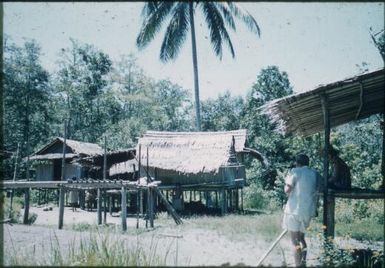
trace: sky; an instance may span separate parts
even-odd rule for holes
[[[356,75],[360,71],[358,66],[365,62],[370,70],[382,69],[384,64],[370,37],[370,27],[376,33],[384,28],[384,2],[351,3],[288,3],[244,2],[238,4],[254,16],[261,30],[261,37],[250,32],[240,21],[236,21],[237,33],[230,32],[236,55],[234,60],[226,46],[222,60],[216,57],[209,41],[209,33],[203,18],[198,12],[195,23],[197,39],[198,63],[201,99],[214,98],[228,90],[234,95],[246,96],[261,70],[271,65],[277,65],[281,71],[286,71],[295,92],[302,92],[313,89],[321,84],[325,84]],[[16,44],[22,45],[25,39],[34,39],[41,45],[42,51],[41,63],[50,73],[56,70],[59,51],[70,46],[70,38],[93,45],[108,54],[113,60],[118,60],[123,55],[133,53],[137,57],[139,66],[151,77],[158,79],[168,79],[191,91],[194,87],[191,48],[191,40],[189,35],[176,60],[163,64],[159,59],[159,53],[165,26],[148,47],[139,51],[135,43],[142,22],[141,11],[144,3],[138,2],[22,2],[16,3],[4,2],[3,32]]]

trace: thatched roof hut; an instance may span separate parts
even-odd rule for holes
[[[261,112],[266,114],[270,117],[272,121],[278,123],[278,128],[285,133],[291,133],[303,136],[308,136],[321,131],[324,129],[323,113],[321,100],[323,95],[327,97],[330,126],[335,127],[354,120],[365,118],[378,113],[384,113],[385,77],[384,68],[368,73],[362,74],[339,81],[320,86],[310,91],[281,98],[268,103],[260,108]]]
[[[40,163],[36,168],[36,180],[60,180],[62,176],[62,167],[63,149],[64,139],[60,137],[57,137],[29,157],[30,160],[44,160],[49,163]],[[74,160],[86,157],[91,157],[103,154],[103,149],[96,144],[67,139],[66,138],[65,155],[65,170],[64,179],[69,179],[75,177],[79,178],[87,176],[87,169],[81,164],[75,162]]]
[[[145,169],[148,165],[149,174],[162,181],[162,184],[178,184],[211,183],[234,183],[235,180],[245,178],[244,167],[237,160],[236,153],[244,150],[246,141],[247,130],[235,130],[237,131],[215,132],[165,132],[149,131],[145,133],[143,137],[138,140],[137,150],[138,158]],[[146,175],[143,169],[140,175]]]
[[[75,157],[79,157],[92,156],[103,154],[103,149],[99,145],[91,143],[77,141],[75,140],[66,139],[66,152],[65,159],[71,159]],[[31,155],[29,159],[32,160],[48,160],[61,159],[63,156],[63,147],[64,139],[60,137],[57,137],[50,142],[41,149]]]

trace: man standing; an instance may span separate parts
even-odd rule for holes
[[[288,200],[285,207],[282,227],[288,231],[294,247],[295,266],[306,265],[306,260],[307,246],[305,240],[305,232],[309,225],[311,218],[316,215],[317,203],[318,199],[317,192],[321,190],[321,184],[322,182],[320,174],[315,170],[308,167],[309,163],[309,159],[307,155],[303,154],[299,154],[296,158],[296,167],[290,171],[285,180],[285,192],[288,196]]]

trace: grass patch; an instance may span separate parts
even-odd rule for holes
[[[78,241],[74,240],[69,243],[68,247],[62,247],[55,232],[47,243],[50,249],[45,248],[43,256],[36,254],[36,246],[32,249],[21,252],[14,247],[12,241],[10,247],[5,248],[5,254],[4,265],[9,266],[142,266],[146,267],[151,266],[164,266],[168,253],[166,252],[166,256],[161,258],[158,254],[158,241],[153,239],[151,240],[150,244],[145,246],[141,244],[140,240],[134,241],[129,241],[116,235],[104,234],[97,232],[90,232],[88,237],[81,237]]]
[[[336,227],[336,236],[344,236],[348,235],[352,238],[363,241],[363,240],[372,241],[384,241],[384,226],[370,219],[364,219],[362,220],[358,220],[354,222],[348,223],[344,223],[336,224],[335,229]]]
[[[228,215],[220,217],[218,216],[211,216],[195,217],[189,218],[182,228],[189,228],[193,227],[207,230],[216,231],[219,235],[238,240],[244,240],[246,235],[249,238],[251,237],[261,237],[269,241],[273,240],[282,231],[281,226],[281,214],[273,214],[269,215]]]

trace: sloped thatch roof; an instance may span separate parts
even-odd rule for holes
[[[134,148],[130,148],[128,149],[123,149],[115,151],[107,152],[107,168],[109,168],[114,165],[118,163],[124,162],[133,159],[135,156],[135,150]],[[88,157],[84,157],[77,159],[73,160],[76,162],[80,163],[84,165],[87,165],[99,167],[103,167],[104,161],[104,152],[100,153],[102,154],[96,154]]]
[[[317,87],[313,90],[298,94],[292,95],[269,102],[260,108],[259,111],[268,115],[272,121],[278,123],[278,128],[287,134],[289,133],[298,134],[302,136],[308,136],[324,130],[324,125],[323,114],[321,100],[321,96],[325,95],[328,101],[329,109],[330,126],[335,127],[351,121],[368,117],[371,115],[384,112],[384,102],[385,86],[384,81],[385,75],[384,68],[376,71],[348,78],[344,80]]]
[[[220,132],[163,132],[149,131],[145,133],[143,137],[139,139],[137,149],[137,155],[139,151],[139,146],[141,146],[141,165],[147,166],[147,147],[148,153],[149,167],[165,170],[170,170],[185,174],[189,173],[193,174],[202,173],[217,172],[221,166],[225,166],[234,163],[235,151],[238,152],[243,151],[245,145],[247,132],[243,130]],[[232,150],[233,136],[235,142],[233,152]]]
[[[138,171],[138,164],[135,158],[127,161],[114,164],[110,167],[109,171],[109,175],[112,176],[120,174],[132,173],[135,171]],[[135,170],[134,170],[133,165],[135,165]]]
[[[90,156],[94,155],[103,154],[103,149],[99,145],[91,143],[83,142],[67,139],[66,140],[66,158],[72,158],[76,156]],[[50,142],[41,149],[36,152],[30,156],[31,160],[37,159],[44,160],[50,160],[57,159],[62,157],[62,147],[64,142],[64,138],[57,137]]]

